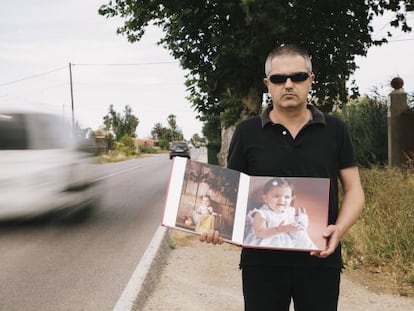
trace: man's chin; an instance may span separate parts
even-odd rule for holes
[[[293,100],[284,100],[286,101],[282,101],[279,105],[280,108],[290,111],[295,111],[303,109],[303,106],[306,106],[306,103],[304,104],[297,102],[299,101]]]

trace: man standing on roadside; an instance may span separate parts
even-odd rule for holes
[[[324,235],[329,243],[324,251],[302,252],[246,248],[242,249],[240,266],[242,270],[243,290],[246,311],[288,311],[292,298],[296,311],[332,311],[337,310],[342,263],[340,241],[349,228],[356,222],[362,211],[364,203],[364,196],[350,138],[344,124],[340,119],[324,114],[306,101],[314,78],[310,56],[306,52],[294,45],[284,45],[271,51],[265,62],[265,75],[264,81],[273,102],[261,115],[241,122],[237,127],[233,136],[228,155],[228,168],[254,176],[297,177],[321,177],[330,179],[329,220]],[[224,242],[217,231],[211,231],[200,236],[201,241],[215,244]],[[338,178],[342,184],[343,200],[340,208],[338,208]]]

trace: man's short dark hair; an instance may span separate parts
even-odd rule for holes
[[[309,55],[305,50],[300,47],[296,45],[290,44],[284,44],[273,49],[268,55],[266,59],[265,66],[265,74],[267,77],[270,73],[271,65],[271,63],[274,57],[285,55],[298,55],[303,57],[305,61],[309,73],[313,72],[312,71],[312,63]]]

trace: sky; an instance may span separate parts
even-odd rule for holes
[[[0,108],[8,106],[28,107],[60,114],[72,119],[72,98],[74,118],[82,128],[98,129],[102,124],[102,119],[108,112],[109,106],[113,105],[116,111],[122,113],[126,105],[130,106],[134,115],[140,120],[137,129],[138,137],[149,137],[155,122],[167,126],[168,115],[173,114],[186,139],[190,139],[195,132],[201,135],[202,124],[196,118],[196,113],[186,98],[187,94],[184,83],[185,79],[185,72],[167,50],[155,43],[162,37],[162,31],[155,27],[148,28],[141,42],[130,44],[124,36],[116,35],[116,28],[122,24],[121,19],[107,19],[97,13],[99,7],[109,1],[102,0],[12,0],[0,0]],[[351,78],[356,80],[362,94],[370,93],[375,86],[382,95],[386,96],[391,90],[389,83],[393,77],[400,76],[405,80],[404,89],[410,93],[414,91],[414,33],[406,35],[397,34],[387,46],[369,48],[367,57],[356,57],[359,68]],[[383,19],[374,24],[378,36],[388,30]],[[69,63],[71,64],[73,97],[71,97]],[[414,15],[410,14],[409,19],[414,26]]]

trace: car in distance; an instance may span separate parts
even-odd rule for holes
[[[182,141],[178,142],[172,142],[170,146],[170,150],[169,155],[170,159],[171,159],[176,156],[178,156],[185,157],[189,159],[191,158],[190,153],[190,149],[187,143],[185,142],[180,142]]]
[[[0,220],[7,220],[32,218],[49,214],[65,216],[62,219],[79,220],[85,218],[100,201],[100,191],[98,191],[95,169],[90,152],[80,151],[87,149],[81,148],[71,126],[60,117],[54,114],[35,112],[7,111],[2,110],[0,116]]]

